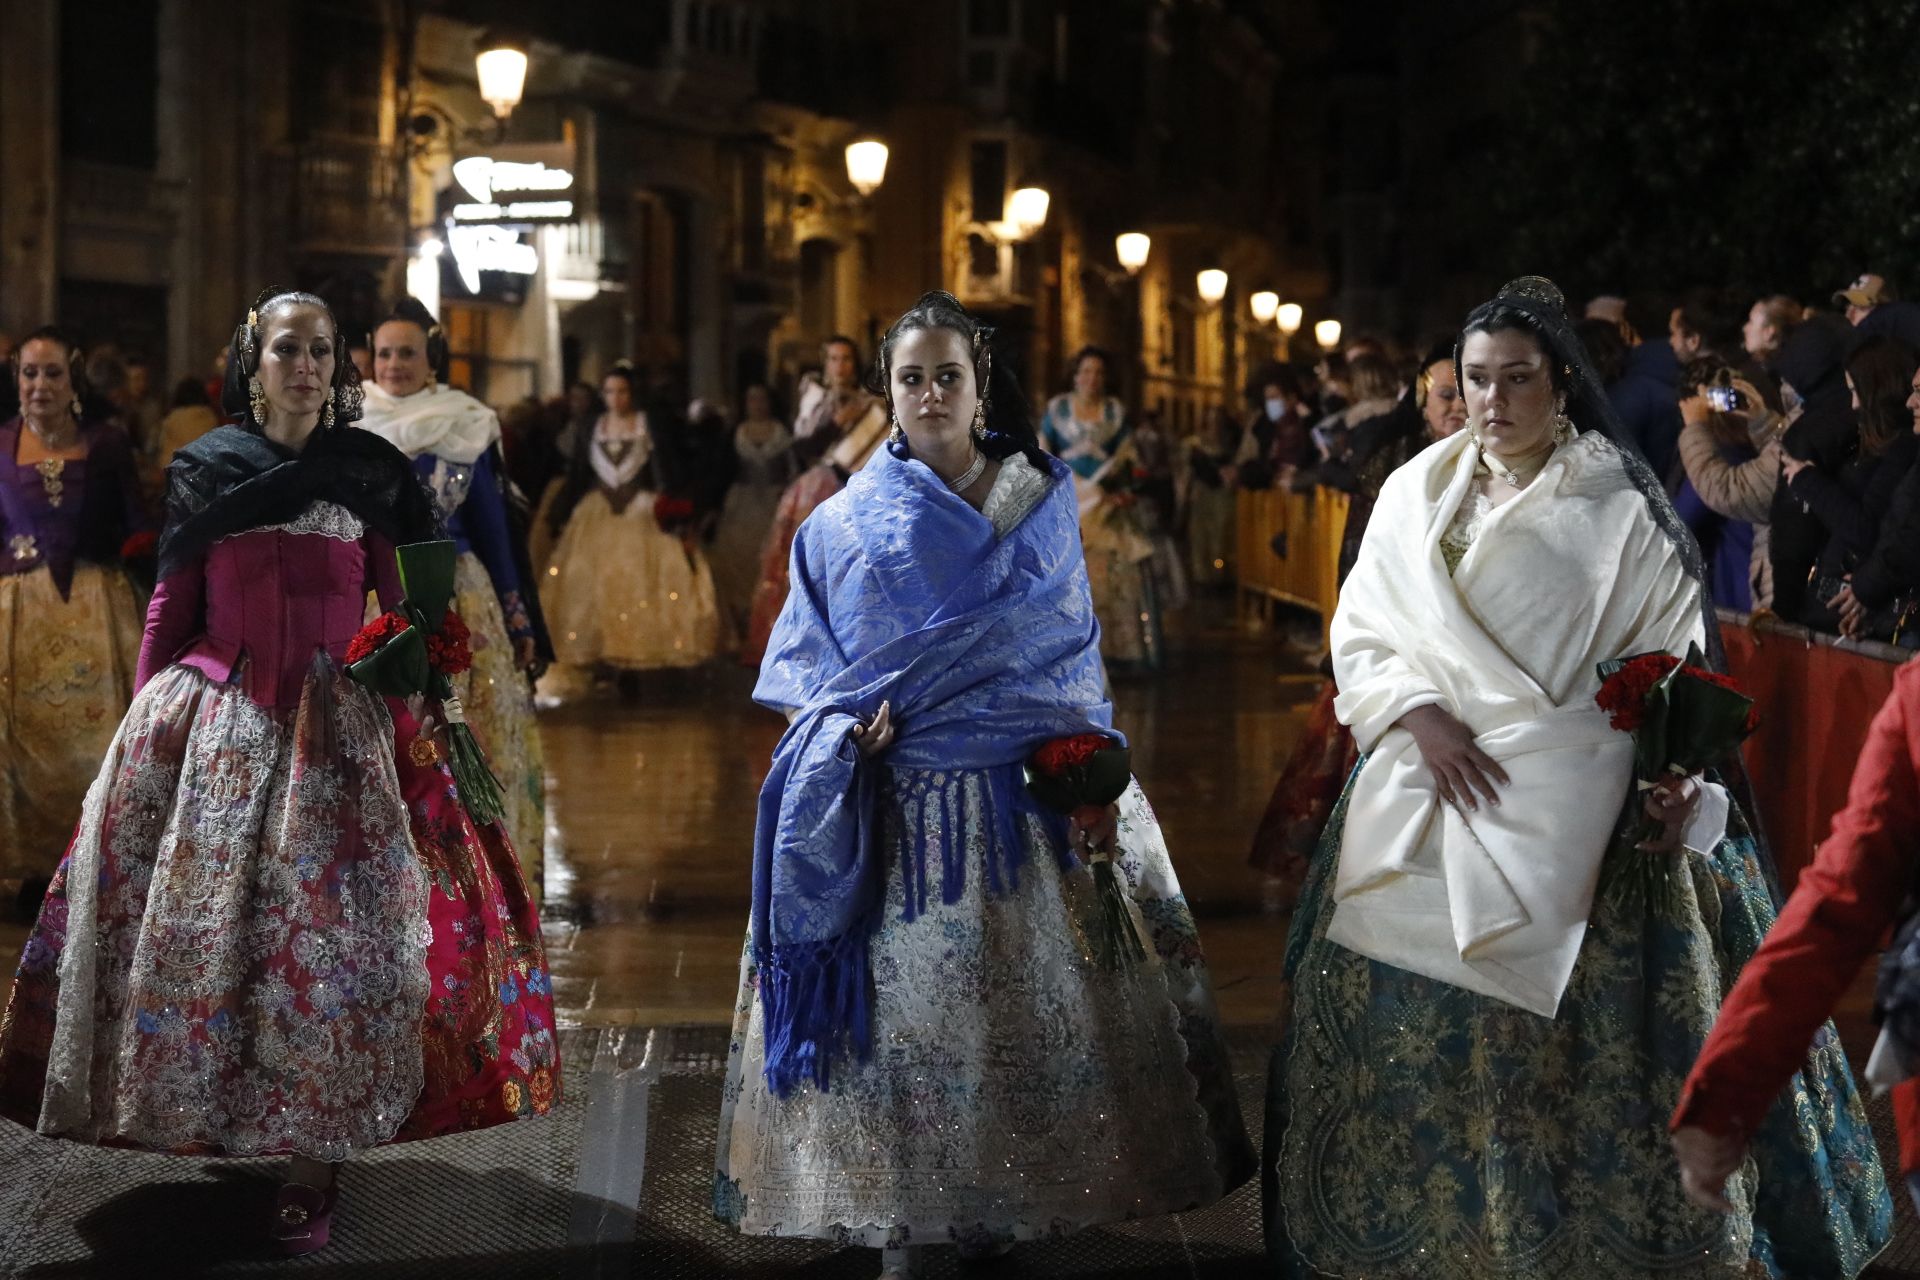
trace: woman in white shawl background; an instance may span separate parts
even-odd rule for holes
[[[1309,873],[1287,952],[1292,1007],[1270,1080],[1264,1172],[1269,1253],[1279,1273],[1452,1280],[1672,1276],[1854,1276],[1890,1237],[1892,1204],[1838,1038],[1828,1028],[1753,1144],[1755,1157],[1728,1191],[1737,1211],[1726,1218],[1689,1207],[1679,1191],[1664,1125],[1721,997],[1776,915],[1766,852],[1724,787],[1702,778],[1642,800],[1634,785],[1631,742],[1594,705],[1599,662],[1650,651],[1720,650],[1702,594],[1699,554],[1646,465],[1614,444],[1610,409],[1550,281],[1526,276],[1470,315],[1455,356],[1470,415],[1467,429],[1426,449],[1387,479],[1331,628],[1339,713],[1364,753]],[[1596,891],[1605,858],[1674,859],[1674,902]],[[1661,835],[1635,845],[1642,812],[1660,821]]]
[[[505,824],[536,902],[542,898],[545,790],[544,760],[528,674],[551,657],[535,583],[525,561],[524,540],[513,531],[499,446],[502,431],[495,411],[465,392],[444,384],[449,352],[440,328],[422,303],[404,297],[372,334],[375,381],[365,386],[361,427],[384,437],[413,460],[415,472],[432,492],[440,515],[459,548],[454,609],[471,629],[472,667],[454,681],[467,718],[501,783],[506,805]]]

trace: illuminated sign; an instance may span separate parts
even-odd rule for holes
[[[539,260],[535,247],[520,240],[519,233],[510,228],[494,225],[469,226],[453,225],[446,230],[448,247],[461,282],[470,294],[481,293],[480,272],[493,271],[528,276],[538,272]]]
[[[564,144],[530,144],[498,146],[491,155],[462,157],[451,165],[455,183],[470,199],[453,205],[450,216],[456,224],[562,222],[575,218],[573,155],[571,147]]]

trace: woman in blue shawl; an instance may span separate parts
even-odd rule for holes
[[[753,909],[717,1146],[716,1212],[746,1233],[828,1238],[883,1249],[883,1276],[915,1275],[921,1245],[954,1243],[972,1255],[1097,1224],[1208,1205],[1250,1175],[1251,1162],[1198,939],[1156,822],[1136,782],[1098,823],[1071,827],[1036,810],[1021,781],[1021,762],[1049,740],[1111,728],[1070,472],[1038,449],[1016,381],[993,365],[990,334],[947,293],[928,293],[886,335],[874,373],[895,420],[889,444],[801,527],[792,553],[792,590],[764,659],[755,700],[790,717],[761,794],[754,862]],[[1115,969],[1092,944],[1101,919],[1092,873],[1076,854],[1111,849],[1148,956]]]

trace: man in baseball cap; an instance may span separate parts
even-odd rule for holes
[[[1832,295],[1835,307],[1844,307],[1847,320],[1857,326],[1876,308],[1895,299],[1893,293],[1882,276],[1863,272],[1850,286]]]

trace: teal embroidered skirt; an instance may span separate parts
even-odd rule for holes
[[[1325,940],[1348,798],[1341,798],[1304,886],[1285,956],[1293,1003],[1269,1076],[1263,1175],[1268,1252],[1275,1274],[1435,1280],[1603,1280],[1648,1277],[1855,1277],[1892,1236],[1892,1202],[1865,1113],[1837,1035],[1829,1022],[1757,1135],[1747,1164],[1728,1186],[1736,1215],[1697,1211],[1683,1197],[1665,1125],[1723,996],[1776,917],[1751,833],[1737,807],[1712,857],[1687,852],[1674,901],[1661,907],[1601,895],[1558,1016],[1551,1019],[1359,956]]]

